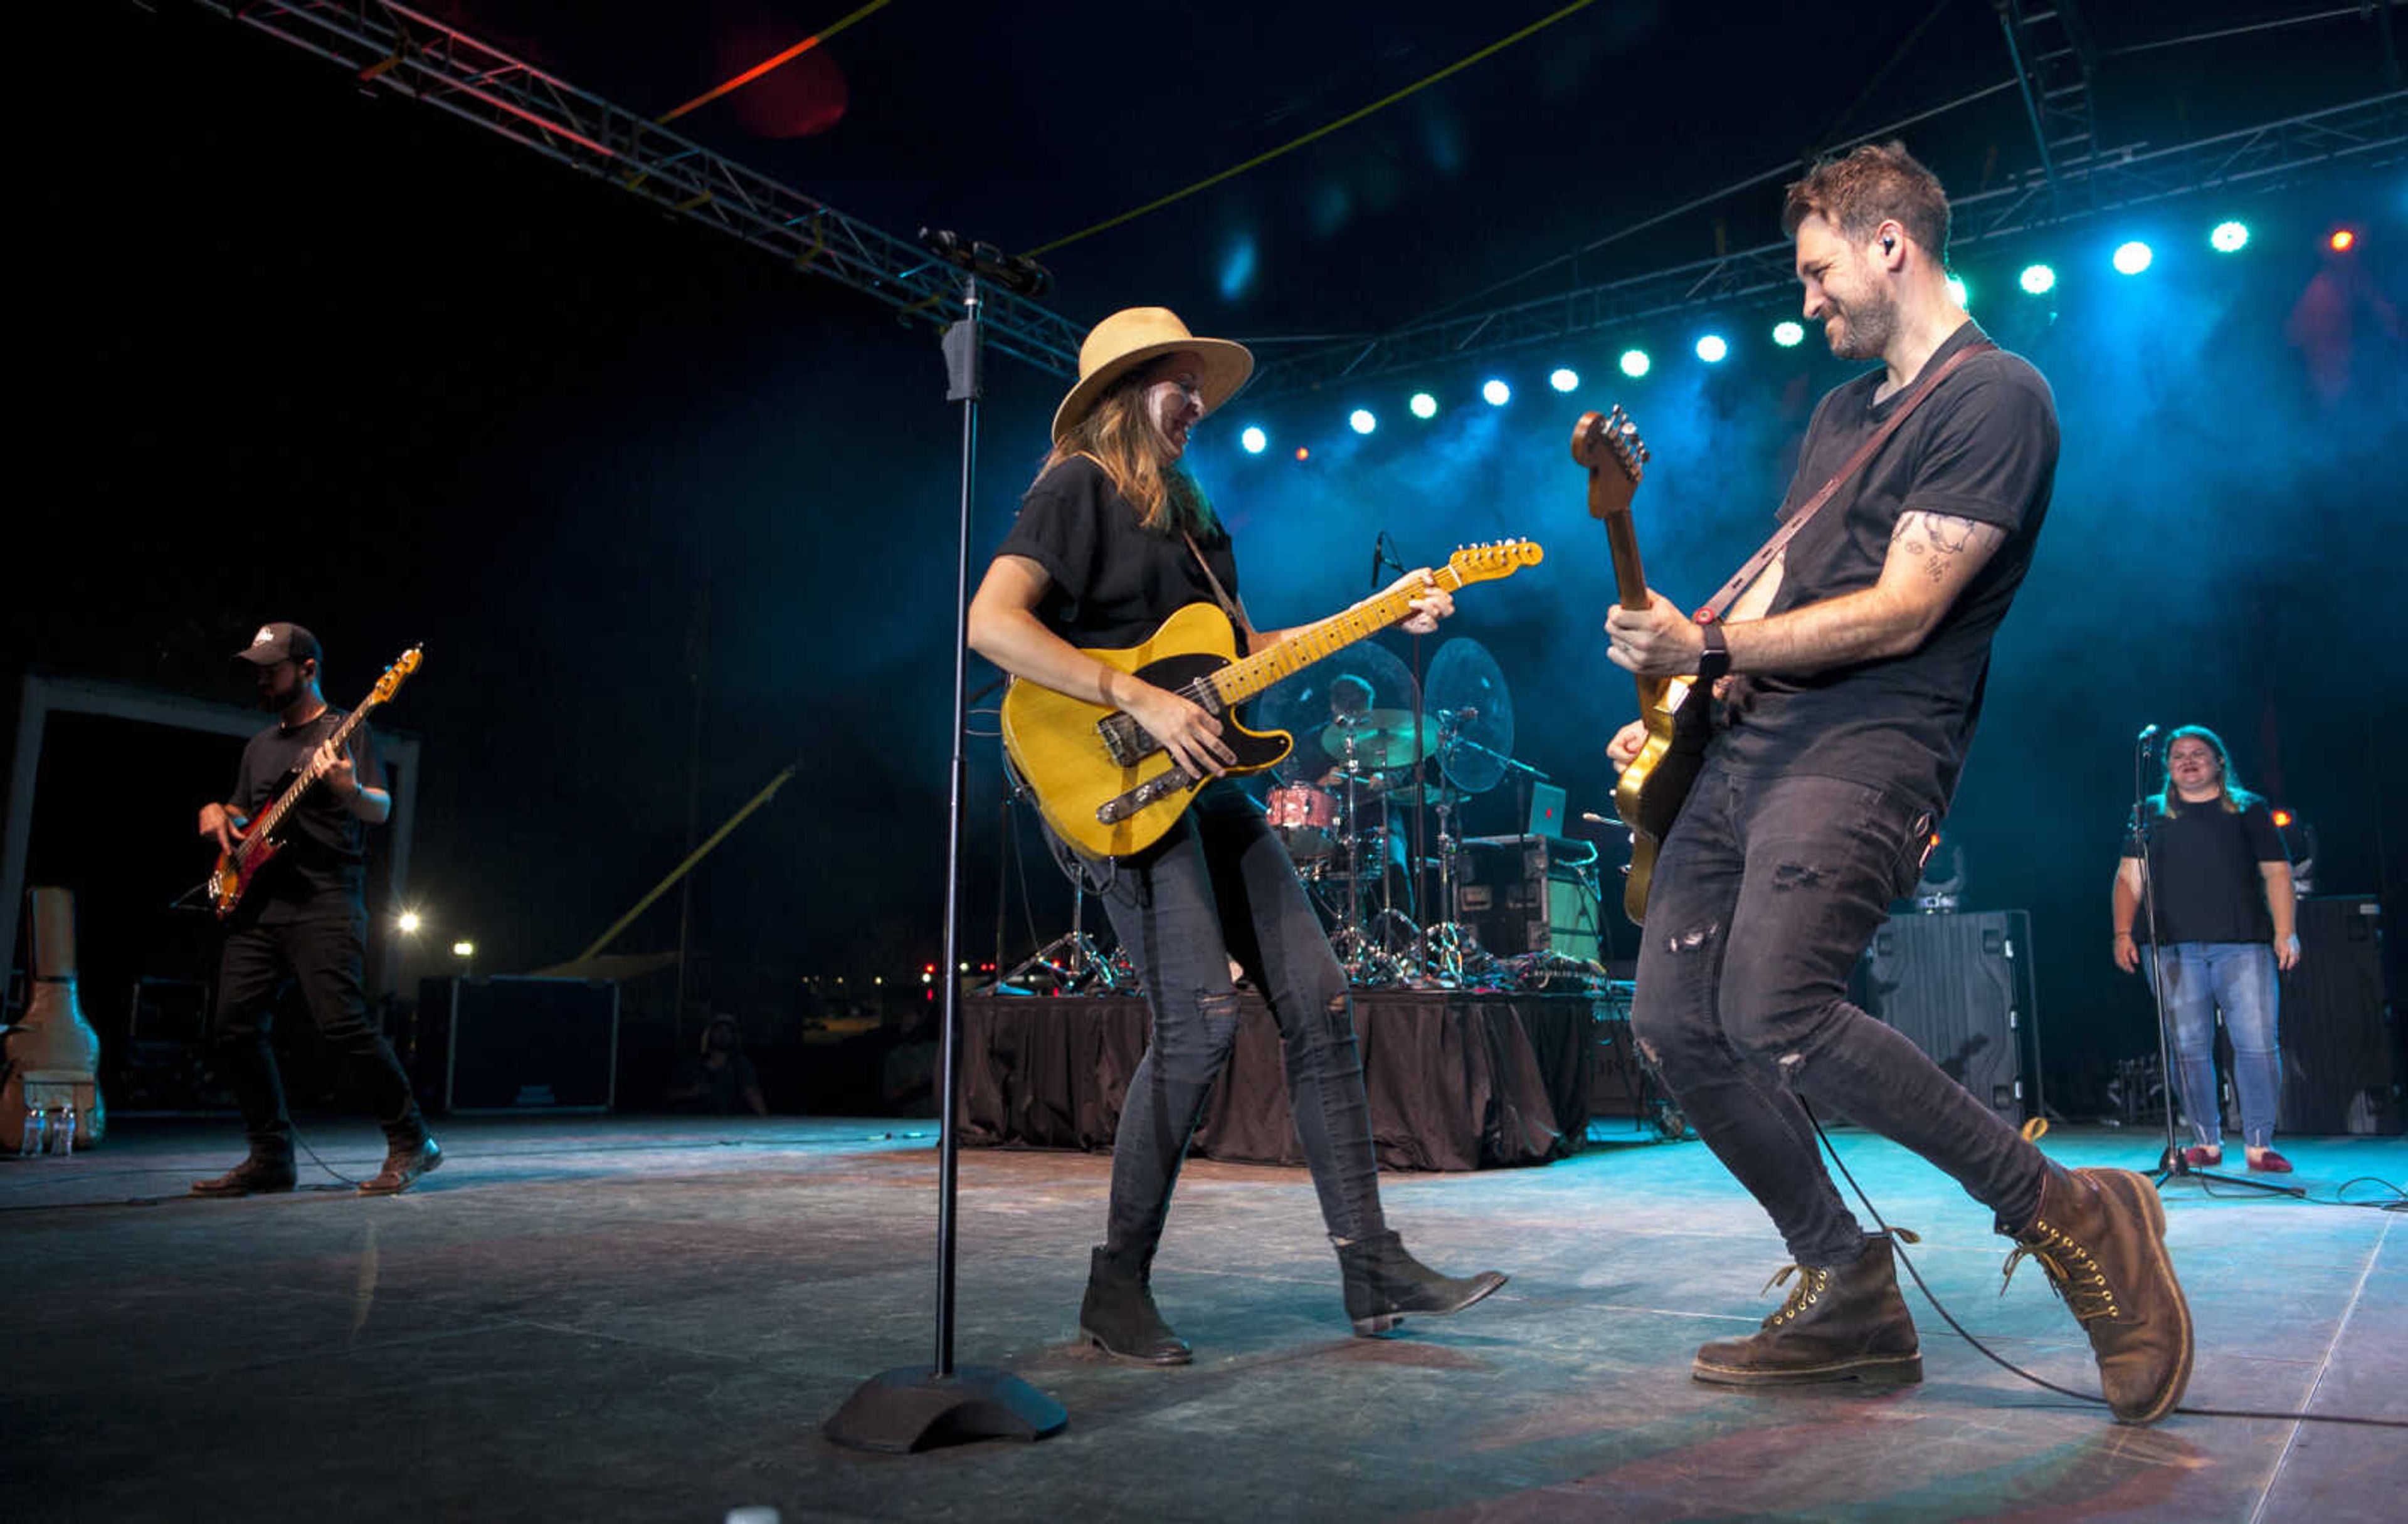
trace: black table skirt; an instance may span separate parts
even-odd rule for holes
[[[1541,1163],[1579,1149],[1585,1139],[1598,1010],[1587,994],[1484,995],[1409,992],[1355,993],[1354,1016],[1365,1068],[1378,1162],[1387,1169],[1455,1171]],[[1109,1150],[1130,1075],[1144,1050],[1148,1013],[1141,998],[966,997],[959,1138],[968,1145]],[[1231,1064],[1216,1084],[1190,1151],[1197,1156],[1234,1161],[1300,1164],[1276,1025],[1260,998],[1247,994]]]

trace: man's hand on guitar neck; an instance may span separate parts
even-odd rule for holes
[[[1609,660],[1640,677],[1669,677],[1697,674],[1704,648],[1701,628],[1660,594],[1650,589],[1648,607],[1634,611],[1617,604],[1609,609],[1605,626],[1610,638]]]

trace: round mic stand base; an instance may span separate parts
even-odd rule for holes
[[[1001,1438],[1031,1442],[1057,1433],[1067,1425],[1068,1414],[1061,1404],[1013,1374],[996,1368],[962,1365],[946,1376],[922,1366],[887,1370],[861,1386],[822,1427],[825,1439],[849,1448],[894,1454],[912,1453],[939,1445]]]

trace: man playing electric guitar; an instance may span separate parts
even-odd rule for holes
[[[193,1184],[193,1194],[218,1197],[293,1190],[296,1181],[292,1127],[268,1033],[276,1000],[289,979],[296,979],[325,1046],[360,1074],[389,1145],[382,1171],[360,1187],[362,1194],[396,1194],[441,1161],[399,1061],[370,1014],[364,992],[366,914],[364,886],[366,828],[387,819],[393,806],[366,725],[354,728],[346,749],[332,740],[343,719],[322,697],[320,643],[299,625],[278,621],[264,626],[236,659],[251,663],[262,705],[280,719],[246,745],[232,798],[201,807],[198,834],[230,854],[251,821],[314,762],[322,772],[297,795],[279,824],[284,847],[259,868],[228,918],[218,978],[215,1054],[241,1109],[249,1145],[247,1160],[222,1176]]]
[[[1612,662],[1641,676],[1730,676],[1726,718],[1656,862],[1631,1020],[1699,1135],[1772,1218],[1799,1273],[1786,1303],[1752,1336],[1704,1345],[1692,1366],[1698,1380],[1730,1385],[1920,1380],[1917,1335],[1897,1284],[1891,1238],[1865,1233],[1824,1170],[1800,1098],[1906,1145],[1956,1178],[2016,1244],[2008,1267],[2035,1257],[2090,1336],[2110,1407],[2120,1422],[2153,1423],[2178,1403],[2191,1368],[2189,1317],[2162,1240],[2164,1215],[2148,1183],[2129,1171],[2061,1169],[1906,1039],[1847,1001],[1847,976],[1897,896],[1913,885],[1929,831],[1950,800],[1980,709],[1993,636],[2027,571],[2052,491],[2059,438],[2051,392],[2028,363],[1990,347],[1945,286],[1949,205],[1936,178],[1894,143],[1824,163],[1788,189],[1784,212],[1808,319],[1821,320],[1834,354],[1884,364],[1826,395],[1815,411],[1781,517],[1813,515],[1734,605],[1727,623],[1695,623],[1660,595],[1608,615]],[[1609,755],[1626,766],[1643,739],[1638,722],[1616,735]]]

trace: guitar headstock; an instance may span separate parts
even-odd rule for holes
[[[368,703],[381,704],[389,701],[405,680],[415,672],[423,661],[423,645],[415,645],[407,650],[387,668],[373,689]]]
[[[1584,413],[1574,427],[1570,451],[1575,462],[1590,471],[1589,509],[1593,518],[1606,520],[1627,514],[1650,454],[1634,423],[1617,403],[1609,414]]]
[[[1507,540],[1460,548],[1450,556],[1448,565],[1457,581],[1463,583],[1504,577],[1524,567],[1537,565],[1543,560],[1543,548],[1536,543],[1526,540]]]

